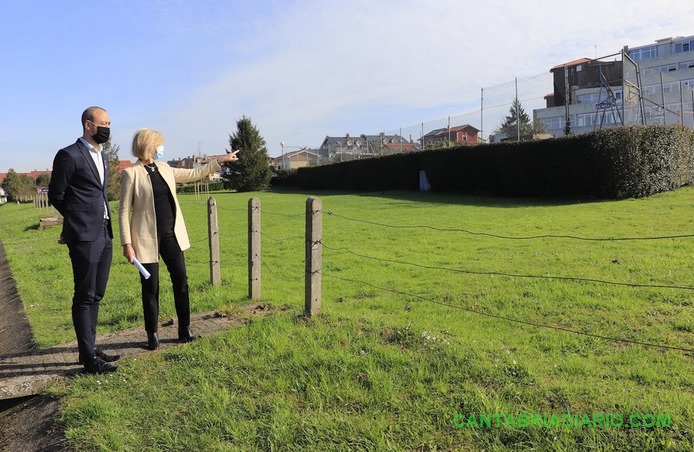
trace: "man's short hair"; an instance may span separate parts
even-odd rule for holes
[[[81,123],[84,128],[85,121],[93,121],[94,119],[94,113],[96,110],[100,110],[106,112],[104,108],[96,106],[91,106],[84,110],[81,117]]]

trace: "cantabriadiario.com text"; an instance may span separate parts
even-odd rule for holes
[[[669,414],[655,413],[633,413],[629,414],[609,413],[574,414],[568,413],[555,414],[539,413],[521,413],[517,414],[497,413],[478,414],[474,413],[456,413],[453,418],[454,426],[460,428],[500,428],[504,427],[515,428],[643,428],[671,428],[671,418]]]

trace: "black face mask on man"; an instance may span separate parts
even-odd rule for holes
[[[92,135],[92,137],[97,144],[102,144],[108,141],[108,140],[110,136],[110,129],[109,127],[99,126],[97,124],[97,130],[96,134]]]

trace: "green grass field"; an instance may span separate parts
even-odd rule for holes
[[[692,235],[694,189],[686,188],[644,199],[606,202],[563,203],[540,200],[484,198],[402,192],[347,194],[330,192],[314,194],[323,201],[323,314],[308,320],[301,315],[304,302],[304,233],[306,193],[215,193],[219,214],[223,285],[209,285],[206,202],[191,195],[179,195],[193,247],[186,252],[194,311],[233,310],[247,302],[247,204],[251,195],[260,199],[262,214],[262,297],[271,310],[243,327],[168,351],[154,352],[123,363],[115,375],[77,377],[54,392],[62,397],[61,421],[71,442],[79,450],[528,450],[692,450],[694,446],[694,275],[691,264],[694,237],[674,237]],[[38,343],[43,347],[74,340],[70,316],[71,276],[66,248],[56,244],[57,229],[37,230],[39,216],[51,215],[27,205],[0,206],[0,234]],[[143,324],[137,272],[123,259],[116,239],[111,279],[100,313],[100,333]],[[162,320],[175,315],[169,287],[161,286]],[[491,425],[474,426],[474,419],[495,418]],[[651,424],[651,416],[659,416],[668,426]]]

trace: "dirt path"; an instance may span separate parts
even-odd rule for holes
[[[58,402],[46,396],[37,396],[0,402],[0,451],[12,452],[17,451],[25,452],[38,451],[60,452],[72,450],[63,445],[64,433],[52,422],[58,410]],[[3,246],[0,241],[0,356],[26,352],[34,348],[31,329],[9,268]]]
[[[72,450],[64,445],[64,432],[53,422],[59,408],[59,402],[46,396],[35,396],[0,401],[0,452],[30,452],[34,451],[63,452]],[[30,325],[10,271],[2,244],[0,241],[0,358],[5,358],[4,362],[10,362],[19,355],[34,350],[33,338]],[[250,317],[268,313],[268,307],[263,303],[253,303],[239,308],[236,315],[221,314],[216,311],[192,315],[191,326],[195,332],[205,337],[230,328],[245,325]],[[141,326],[99,336],[99,341],[106,350],[113,350],[124,358],[148,352],[144,346],[143,328]],[[162,348],[178,346],[176,327],[172,320],[160,325],[159,334]],[[0,367],[4,363],[0,359]]]

